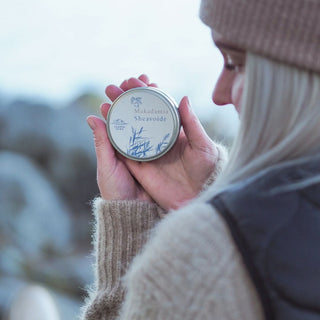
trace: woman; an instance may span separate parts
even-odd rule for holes
[[[95,247],[97,255],[96,283],[84,308],[84,319],[247,319],[320,319],[320,127],[320,21],[320,2],[315,0],[202,0],[201,18],[211,28],[214,41],[224,57],[225,65],[213,93],[213,101],[220,105],[232,103],[240,114],[240,128],[227,162],[227,154],[224,148],[209,139],[191,110],[187,98],[183,98],[179,107],[183,129],[178,141],[173,149],[159,160],[142,164],[119,157],[109,143],[102,120],[89,116],[88,122],[94,133],[98,168],[98,183],[102,197],[95,201],[97,228]],[[111,101],[128,88],[151,85],[145,75],[123,82],[120,87],[110,86],[105,90]],[[101,108],[104,118],[110,106],[104,103]]]

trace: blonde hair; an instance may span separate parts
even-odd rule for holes
[[[245,82],[240,115],[240,125],[238,134],[233,144],[228,165],[216,182],[218,189],[243,180],[271,167],[294,161],[300,162],[304,159],[320,152],[320,74],[314,73],[268,59],[252,53],[248,52],[246,60]]]

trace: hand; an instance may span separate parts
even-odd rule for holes
[[[205,132],[198,119],[192,111],[187,96],[180,101],[179,110],[182,126],[178,140],[172,149],[161,158],[150,162],[138,162],[124,158],[114,150],[107,136],[104,122],[100,119],[95,117],[88,117],[88,122],[94,133],[97,158],[98,184],[102,197],[106,199],[116,199],[120,200],[138,199],[148,201],[154,201],[164,209],[176,209],[198,195],[206,181],[214,169],[218,156],[217,148]],[[111,85],[106,88],[106,94],[113,101],[123,92],[134,87],[151,86],[157,86],[149,83],[149,79],[143,74],[138,79],[132,78],[124,82],[118,87]],[[106,103],[101,106],[102,115],[106,118],[110,105]]]
[[[86,120],[93,131],[97,161],[97,182],[102,198],[108,200],[140,200],[153,202],[152,198],[148,195],[145,191],[132,175],[128,168],[124,157],[115,151],[109,140],[104,121],[94,116],[89,116]],[[123,92],[133,87],[146,85],[156,87],[156,84],[150,84],[148,79],[144,74],[137,79],[132,79],[124,81],[119,88],[115,86],[111,85],[106,88],[106,95],[113,101]],[[106,103],[101,105],[101,111],[104,118],[106,119],[110,104]]]

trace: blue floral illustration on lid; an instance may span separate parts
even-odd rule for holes
[[[166,149],[169,144],[168,140],[170,136],[170,133],[167,133],[163,138],[157,145],[158,146],[153,146],[149,137],[142,134],[147,132],[144,128],[145,127],[137,128],[132,127],[132,134],[129,140],[129,147],[127,150],[127,154],[134,157],[141,158],[145,158],[154,155],[151,153],[153,150],[155,155],[161,153]]]
[[[142,134],[144,132],[144,128],[142,126],[140,129],[136,129],[132,127],[132,134],[129,141],[129,147],[127,151],[128,154],[135,157],[142,158],[147,157],[147,153],[151,151],[152,151],[153,147],[151,146],[151,142],[149,138],[147,137],[143,137]]]
[[[169,139],[170,135],[170,133],[169,133],[165,135],[160,143],[159,142],[156,148],[156,154],[158,154],[165,150],[167,148],[168,144],[169,144],[167,140]]]
[[[135,108],[139,108],[139,107],[142,103],[142,97],[131,97],[131,104],[134,105]]]

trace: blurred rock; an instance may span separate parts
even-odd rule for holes
[[[74,214],[81,217],[81,213],[85,213],[86,220],[89,209],[88,203],[98,192],[96,181],[96,160],[94,151],[92,134],[86,122],[87,112],[82,109],[75,106],[65,108],[56,110],[54,122],[49,130],[49,134],[53,141],[55,154],[49,159],[47,167],[52,181],[57,184],[64,198],[71,206]]]
[[[0,248],[0,270],[5,274],[20,276],[23,274],[23,268],[28,262],[33,263],[42,258],[42,256],[49,253],[59,255],[64,255],[68,253],[72,250],[73,246],[71,242],[71,226],[70,215],[66,207],[57,194],[52,186],[38,168],[26,157],[10,152],[0,152],[0,205],[1,209],[0,230],[1,237]]]
[[[26,289],[35,288],[41,288],[42,291],[46,291],[46,294],[49,294],[53,300],[52,303],[57,307],[55,313],[58,312],[59,316],[59,320],[75,320],[80,313],[80,309],[83,302],[60,291],[55,290],[47,287],[42,284],[35,282],[27,282],[20,279],[12,278],[0,278],[0,320],[7,320],[10,313],[16,313],[20,310],[16,310],[17,306],[17,301],[20,295],[26,292]],[[41,320],[48,320],[42,317]],[[30,320],[34,320],[34,318],[29,318]],[[37,298],[37,303],[39,302]]]
[[[81,244],[89,243],[89,236],[86,224],[90,210],[89,201],[99,193],[96,183],[96,163],[92,138],[92,134],[86,122],[86,118],[89,113],[84,107],[73,102],[69,107],[56,109],[46,105],[32,103],[24,101],[15,101],[0,109],[0,148],[24,154],[41,166],[48,178],[57,188],[61,196],[65,201],[70,209],[71,214],[78,218],[74,221],[78,230],[74,235]]]
[[[85,287],[92,282],[91,259],[89,252],[91,248],[90,229],[91,214],[90,202],[98,193],[96,182],[96,162],[91,132],[86,122],[86,116],[99,110],[98,106],[88,105],[97,103],[98,99],[86,94],[73,101],[68,107],[56,109],[46,104],[32,101],[0,99],[0,208],[1,212],[0,227],[0,320],[5,304],[10,303],[10,296],[22,286],[29,283],[38,283],[55,292],[55,297],[62,311],[61,319],[69,319],[78,313]]]
[[[46,163],[48,160],[55,152],[52,147],[53,143],[48,130],[54,117],[54,109],[51,108],[45,105],[37,105],[21,101],[17,101],[4,106],[0,110],[0,148],[15,151],[27,155],[41,163]]]
[[[1,151],[0,156],[0,205],[1,211],[0,230],[0,320],[4,308],[8,308],[13,294],[24,285],[30,281],[40,283],[56,292],[56,296],[59,301],[59,307],[65,311],[62,319],[69,319],[64,316],[78,311],[84,288],[92,281],[91,266],[92,260],[85,250],[81,251],[73,240],[72,234],[79,231],[73,229],[72,216],[57,192],[39,167],[26,157],[13,152]]]
[[[8,320],[45,320],[61,320],[56,304],[49,291],[43,287],[35,284],[26,286],[18,292],[13,301],[8,312]]]
[[[79,300],[73,298],[60,292],[52,291],[51,292],[51,293],[57,306],[59,312],[60,318],[60,320],[75,320],[79,318],[80,310],[81,307],[83,303]]]
[[[0,277],[0,319],[3,320],[7,320],[7,317],[11,306],[16,295],[26,286],[26,282],[23,280],[18,278],[12,277],[2,277],[4,276]]]
[[[40,282],[48,287],[60,292],[63,292],[70,296],[80,298],[83,294],[86,286],[93,281],[92,276],[92,268],[91,266],[93,262],[91,257],[79,254],[73,253],[71,255],[65,256],[45,258],[37,261],[37,263],[25,268],[29,280]]]

